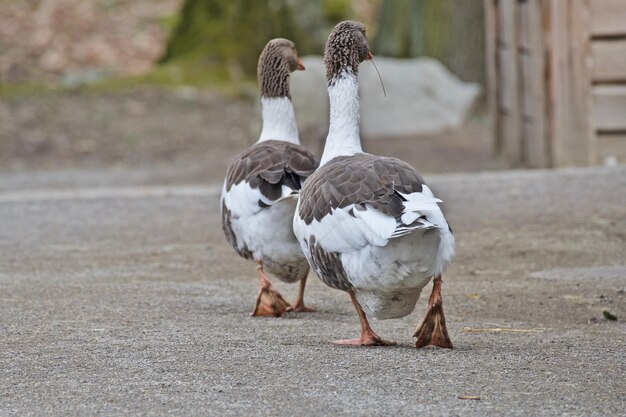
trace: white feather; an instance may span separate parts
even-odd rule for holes
[[[303,224],[298,226],[307,230],[308,235],[314,234],[317,240],[328,251],[341,253],[353,251],[362,248],[368,244],[380,246],[386,245],[396,227],[396,220],[368,206],[365,210],[357,210],[352,204],[346,207],[335,209],[319,221],[315,219],[308,225]],[[294,223],[300,218],[296,215]]]
[[[296,144],[300,144],[296,121],[293,106],[291,100],[287,97],[261,97],[263,125],[261,133],[258,142],[269,140],[280,140]]]
[[[361,145],[359,131],[360,106],[358,94],[358,81],[356,75],[347,70],[335,79],[333,84],[328,87],[328,91],[330,103],[330,118],[329,131],[325,143],[323,154],[320,163],[320,167],[337,156],[346,155],[352,155],[363,152]]]
[[[368,243],[380,246],[386,245],[388,240],[392,235],[396,227],[396,219],[385,214],[367,205],[365,210],[354,210],[355,216],[363,222],[358,222],[362,232],[367,236]]]
[[[222,199],[234,217],[240,217],[253,215],[261,210],[261,208],[258,203],[260,200],[267,204],[271,203],[267,198],[262,195],[259,189],[250,187],[248,183],[243,181],[230,187],[230,190],[226,191],[226,185],[224,185],[222,193]]]
[[[438,202],[439,204],[443,201],[434,197],[426,185],[423,185],[423,189],[428,189],[428,193],[421,192],[417,192],[406,194],[396,191],[406,200],[403,204],[405,209],[404,208],[404,212],[429,211],[435,210],[439,210]]]

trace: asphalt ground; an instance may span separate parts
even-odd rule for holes
[[[414,313],[402,319],[371,322],[380,336],[398,341],[395,347],[356,348],[335,346],[330,341],[358,335],[358,320],[346,294],[326,287],[311,273],[306,298],[319,312],[278,318],[249,318],[257,290],[254,266],[234,254],[224,240],[218,218],[218,183],[155,185],[151,172],[122,173],[78,171],[59,173],[5,174],[0,176],[0,416],[13,415],[274,415],[448,415],[471,416],[508,415],[624,415],[626,408],[626,167],[549,171],[520,171],[430,176],[426,178],[441,198],[457,239],[457,260],[444,278],[443,298],[454,350],[414,349],[411,335],[426,306],[428,286]],[[288,299],[294,299],[298,286],[274,282]]]

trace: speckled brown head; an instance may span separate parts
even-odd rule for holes
[[[290,97],[289,90],[289,79],[290,73],[296,70],[304,70],[305,68],[298,56],[294,43],[287,39],[281,38],[277,38],[269,41],[262,52],[259,59],[257,71],[258,80],[262,97]]]
[[[336,25],[329,36],[326,46],[324,57],[328,82],[332,83],[333,78],[342,72],[348,70],[357,75],[359,64],[365,60],[371,59],[371,55],[364,25],[356,21],[343,21]]]

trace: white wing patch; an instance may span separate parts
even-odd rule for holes
[[[226,185],[224,185],[222,196],[225,205],[230,211],[234,218],[251,216],[261,210],[261,208],[258,203],[259,201],[265,201],[259,189],[251,188],[247,182],[243,181],[235,185],[231,186],[230,190],[226,191]]]
[[[335,209],[319,221],[315,219],[308,225],[296,214],[294,218],[294,231],[299,238],[307,238],[313,234],[318,242],[325,250],[332,252],[345,253],[360,249],[369,244],[380,246],[385,246],[395,227],[395,219],[389,221],[389,217],[369,207],[365,210],[359,211],[352,205],[343,208]]]
[[[386,246],[390,239],[403,236],[419,229],[439,229],[444,227],[445,219],[443,224],[439,221],[443,216],[437,203],[442,201],[434,197],[428,187],[424,185],[423,191],[409,194],[400,194],[405,200],[403,214],[399,221],[393,217],[385,214],[366,204],[365,210],[352,205],[334,210],[319,221],[315,220],[307,226],[297,215],[294,224],[297,235],[304,236],[315,235],[317,240],[325,250],[332,252],[346,253],[361,249],[367,245]]]
[[[272,200],[263,195],[258,188],[252,188],[246,180],[232,186],[229,191],[226,191],[226,184],[224,184],[222,192],[222,199],[235,218],[250,216],[257,213],[264,208],[258,203],[261,202],[266,206],[270,206],[286,198],[297,198],[299,191],[292,189],[285,185],[281,186],[282,195],[276,200]]]
[[[361,210],[353,209],[354,216],[361,221],[357,222],[361,230],[366,236],[367,241],[372,244],[379,246],[385,246],[388,240],[392,235],[396,227],[396,220],[392,217],[385,214],[371,207],[366,205],[366,210]]]
[[[283,184],[282,186],[281,184],[281,190],[282,194],[280,198],[274,202],[276,202],[286,198],[297,198],[300,192],[300,190],[295,190]]]

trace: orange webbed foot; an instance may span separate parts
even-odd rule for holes
[[[267,317],[281,317],[291,306],[282,296],[279,292],[274,289],[267,280],[267,285],[261,286],[259,292],[254,310],[250,315],[254,317],[262,316]]]
[[[309,306],[305,306],[303,302],[296,301],[292,306],[286,310],[290,312],[303,313],[315,312],[318,311],[314,308]]]
[[[417,338],[416,347],[421,348],[430,345],[452,349],[453,347],[451,340],[448,334],[443,308],[443,303],[441,295],[441,278],[439,277],[434,280],[433,286],[433,290],[430,297],[427,311],[420,323],[419,323],[413,336]]]
[[[391,346],[396,345],[396,341],[390,341],[382,339],[372,331],[368,332],[362,333],[361,337],[353,339],[343,339],[334,341],[333,343],[338,345],[359,346]]]

